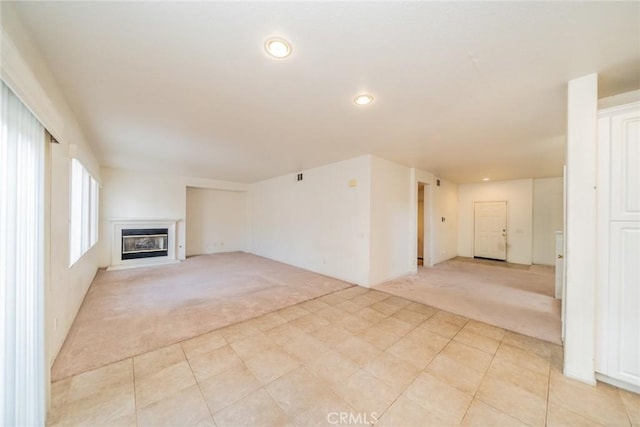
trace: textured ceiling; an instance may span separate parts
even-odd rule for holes
[[[366,153],[370,153],[462,183],[480,181],[486,175],[495,180],[561,175],[564,153],[567,80],[594,72],[600,73],[601,97],[640,88],[640,3],[596,2],[410,2],[406,3],[286,2],[48,2],[15,2],[14,7],[39,46],[104,166],[160,170],[186,175],[249,182],[293,172]],[[293,54],[285,60],[268,58],[262,45],[269,36],[282,36],[293,44]],[[373,93],[376,102],[363,108],[353,104],[352,98],[361,91]]]

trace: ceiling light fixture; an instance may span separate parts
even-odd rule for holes
[[[359,94],[361,95],[357,95],[354,99],[354,103],[358,105],[367,105],[373,102],[374,98],[372,95],[368,94]]]
[[[292,51],[291,46],[289,42],[281,38],[269,38],[265,44],[265,49],[269,55],[275,58],[284,58],[290,55]]]
[[[490,181],[490,178],[488,177],[486,177],[481,180],[485,181]]]

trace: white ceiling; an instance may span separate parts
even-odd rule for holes
[[[640,3],[526,2],[409,2],[405,3],[287,2],[48,2],[16,2],[15,8],[40,47],[104,166],[161,170],[186,175],[249,182],[293,172],[366,153],[370,153],[462,183],[479,181],[487,175],[495,180],[561,175],[564,152],[567,80],[593,72],[600,72],[601,97],[640,88]],[[290,40],[294,53],[285,60],[270,59],[263,50],[264,40],[275,35]],[[376,102],[363,108],[353,104],[352,98],[361,91],[372,92]]]

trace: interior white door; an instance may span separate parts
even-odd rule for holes
[[[506,260],[507,250],[507,201],[499,201],[497,202],[476,202],[474,209],[474,256],[477,257],[501,260]]]
[[[599,235],[598,256],[598,309],[596,313],[597,337],[596,346],[596,370],[599,379],[636,391],[640,390],[640,270],[640,182],[639,168],[640,160],[640,102],[601,111],[598,123],[598,230]]]
[[[609,344],[610,344],[607,370],[605,374],[640,388],[640,317],[639,313],[640,303],[640,266],[637,261],[640,257],[640,221],[611,221],[611,228],[609,287],[608,292],[609,298],[608,323]]]

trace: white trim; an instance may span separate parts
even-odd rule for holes
[[[61,139],[64,129],[64,122],[62,118],[56,110],[51,100],[46,93],[6,31],[2,27],[1,38],[1,46],[2,58],[0,68],[0,77],[12,90],[23,103],[52,135],[57,139]]]
[[[609,322],[608,316],[609,296],[608,288],[609,278],[609,238],[610,232],[609,228],[610,172],[610,121],[607,116],[599,113],[598,125],[597,168],[598,172],[597,177],[597,210],[596,237],[597,241],[596,270],[596,302],[595,325],[596,334],[595,367],[596,371],[606,372],[609,364],[608,357],[609,353],[608,348],[609,343],[607,329]]]
[[[594,378],[586,377],[581,373],[575,373],[567,369],[566,364],[563,370],[563,375],[571,379],[588,384],[589,385],[595,386],[597,383],[595,379],[595,373],[593,377]]]
[[[598,118],[601,118],[609,116],[614,115],[621,112],[628,112],[636,110],[640,107],[640,102],[633,102],[627,104],[615,106],[604,109],[598,111]]]
[[[640,393],[640,387],[630,383],[616,379],[600,373],[596,373],[596,379],[602,382],[607,383],[616,387],[636,393]]]
[[[159,266],[177,264],[181,263],[181,261],[176,259],[172,260],[163,259],[158,261],[153,261],[149,259],[141,259],[139,260],[127,260],[130,261],[142,261],[131,265],[114,265],[107,268],[107,271],[123,270],[128,269],[147,267]],[[154,259],[159,259],[158,257]]]

